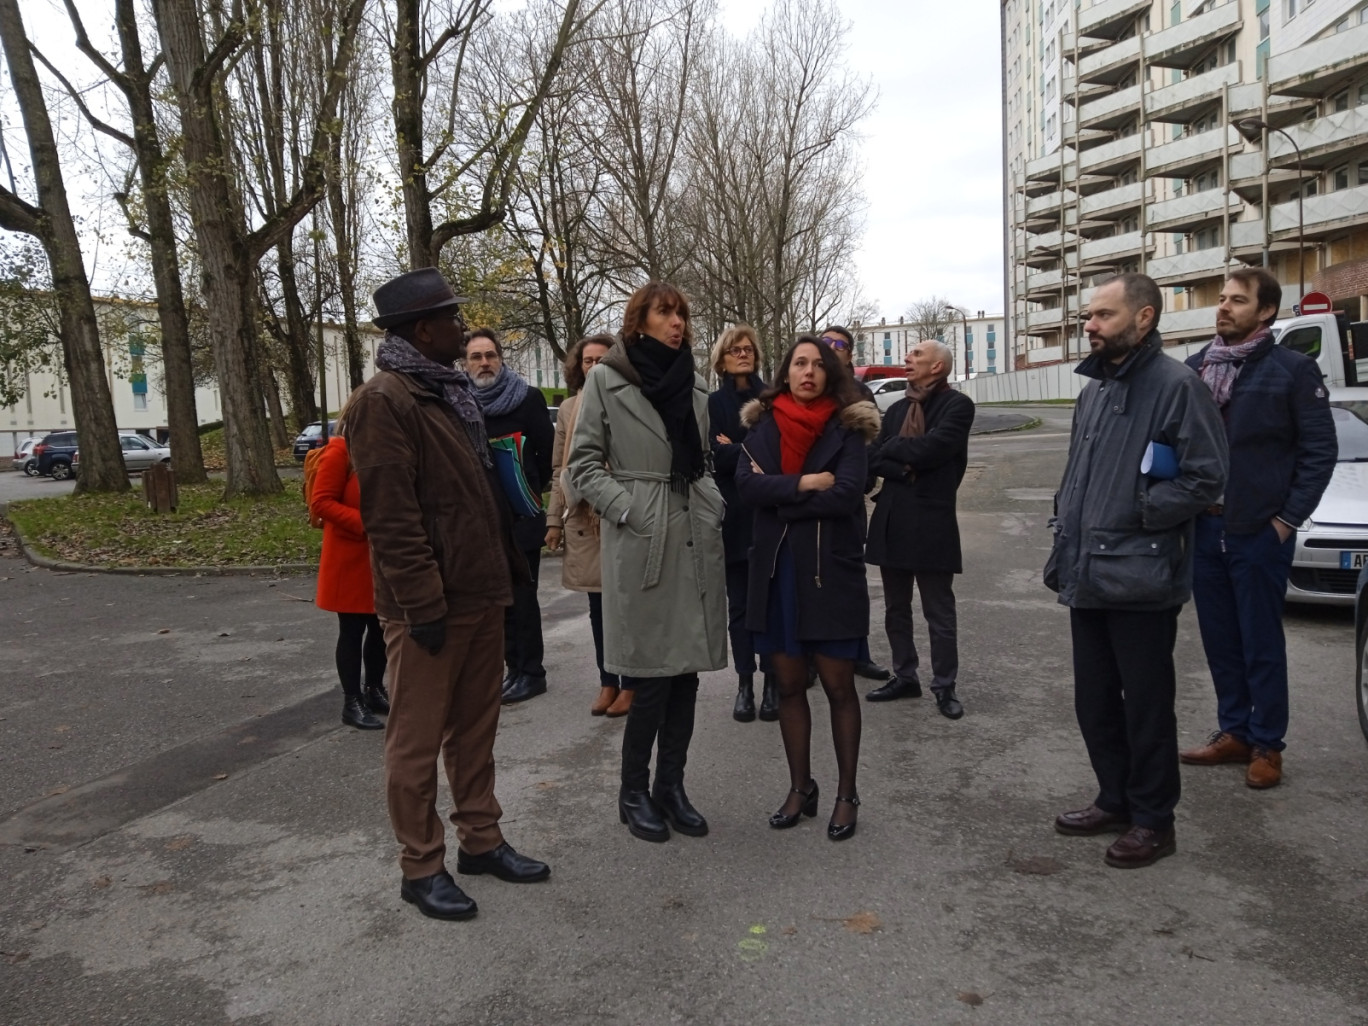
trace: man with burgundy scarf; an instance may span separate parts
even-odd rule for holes
[[[1197,519],[1193,592],[1203,644],[1216,691],[1219,727],[1202,746],[1179,753],[1182,762],[1191,765],[1246,764],[1246,785],[1259,790],[1279,784],[1288,713],[1288,679],[1282,611],[1297,529],[1313,512],[1332,475],[1338,446],[1327,394],[1317,363],[1306,356],[1277,345],[1269,329],[1281,306],[1281,287],[1267,270],[1250,268],[1233,272],[1222,288],[1217,309],[1217,338],[1186,362],[1200,375],[1221,410],[1229,446],[1230,470],[1223,498]]]
[[[919,659],[913,638],[912,591],[918,589],[930,637],[933,691],[940,713],[953,721],[964,714],[955,690],[958,670],[957,629],[953,576],[962,572],[961,548],[955,506],[957,491],[966,471],[968,440],[975,413],[974,402],[947,383],[954,359],[947,345],[935,340],[918,341],[906,354],[907,395],[889,408],[871,451],[869,473],[883,477],[869,531],[865,561],[880,567],[886,605],[885,626],[894,662],[892,680],[865,695],[872,702],[920,696]]]

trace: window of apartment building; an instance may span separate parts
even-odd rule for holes
[[[1329,190],[1333,192],[1343,190],[1350,187],[1350,166],[1347,164],[1334,168],[1328,172]]]
[[[1357,169],[1357,181],[1360,186],[1368,186],[1368,160],[1364,160],[1359,162]]]
[[[1193,250],[1201,250],[1215,248],[1221,246],[1221,231],[1220,226],[1213,226],[1194,233],[1193,238]]]
[[[1047,45],[1045,51],[1044,60],[1047,65],[1054,61],[1055,47],[1055,41],[1051,40]]]
[[[1052,136],[1056,133],[1057,116],[1052,113],[1048,118],[1046,125],[1046,136]]]
[[[1336,113],[1348,110],[1350,105],[1350,91],[1346,89],[1329,97],[1327,101],[1329,112]]]
[[[1046,83],[1044,98],[1047,103],[1054,98],[1056,87],[1056,80],[1054,76],[1051,76]]]
[[[996,337],[996,330],[995,325],[991,324],[987,327],[986,334],[986,340],[990,348],[995,345]]]
[[[1286,0],[1286,15],[1285,20],[1291,20],[1297,15],[1299,7],[1298,0]]]
[[[1260,41],[1256,48],[1256,75],[1261,81],[1264,77],[1265,69],[1269,54],[1270,40],[1270,16],[1269,12],[1270,0],[1256,0],[1256,13],[1258,20]]]

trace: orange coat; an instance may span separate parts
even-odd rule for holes
[[[316,604],[322,609],[342,613],[375,613],[369,546],[360,515],[360,494],[357,476],[351,472],[349,455],[345,439],[333,435],[324,449],[314,479],[310,505],[312,514],[324,521],[322,550],[316,592]]]

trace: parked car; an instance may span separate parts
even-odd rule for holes
[[[36,459],[36,473],[40,476],[49,476],[56,480],[65,480],[71,476],[72,455],[76,452],[78,445],[76,431],[60,431],[47,434],[34,448],[32,453]]]
[[[64,480],[80,471],[79,450],[75,432],[60,432],[47,436],[35,449],[35,455],[39,448],[51,444],[51,448],[40,454],[37,473],[46,473],[56,480]],[[171,458],[170,448],[133,430],[119,430],[120,446],[126,468],[130,473],[140,472],[157,463],[169,463]],[[44,457],[48,457],[48,469],[44,472],[42,461]]]
[[[1311,518],[1298,530],[1286,596],[1288,601],[1303,603],[1354,606],[1360,571],[1368,566],[1368,390],[1348,388],[1330,388],[1330,401],[1336,430],[1339,452],[1332,479]]]
[[[313,449],[321,447],[324,443],[322,436],[322,421],[308,424],[296,437],[293,444],[293,452],[294,458],[302,463],[309,452]],[[337,420],[329,420],[329,436],[335,433]]]
[[[553,426],[556,424],[558,416],[559,406],[549,406],[548,409],[549,418]]]
[[[16,472],[21,470],[29,476],[37,476],[37,461],[31,452],[39,442],[39,438],[30,437],[21,441],[14,452],[13,461],[13,468]]]
[[[137,432],[124,432],[120,431],[120,443],[126,468],[131,472],[139,472],[157,463],[170,463],[171,453],[169,447]]]
[[[1364,596],[1368,584],[1368,567],[1358,574],[1355,595],[1355,645],[1356,663],[1355,686],[1355,701],[1360,727],[1366,741],[1368,741],[1368,666],[1364,665],[1368,662],[1368,596]]]
[[[895,403],[906,395],[907,382],[905,377],[901,376],[896,378],[877,379],[865,382],[874,394],[875,402],[881,413],[886,412]]]

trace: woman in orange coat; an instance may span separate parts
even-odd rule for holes
[[[310,498],[310,513],[323,521],[323,542],[316,592],[316,605],[338,614],[339,635],[336,647],[336,664],[344,695],[343,722],[359,729],[380,729],[384,724],[372,714],[390,711],[384,680],[386,657],[382,630],[375,611],[369,547],[359,512],[359,485],[351,469],[346,441],[339,435],[333,435],[320,456]],[[364,694],[362,686],[362,665],[366,672]]]

